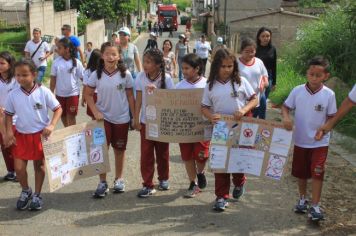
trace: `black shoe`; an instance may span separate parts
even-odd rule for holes
[[[13,172],[9,172],[3,177],[4,181],[16,181],[16,174]]]
[[[204,172],[202,173],[197,174],[198,184],[199,188],[202,189],[206,188],[207,184],[207,182]]]

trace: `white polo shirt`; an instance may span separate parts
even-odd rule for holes
[[[10,92],[15,89],[19,87],[20,87],[15,78],[12,79],[10,83],[8,83],[4,80],[3,79],[0,74],[0,108],[5,108],[7,98]],[[13,123],[15,126],[17,116],[15,114],[13,117]]]
[[[41,66],[47,66],[47,60],[44,60],[40,61],[39,58],[41,58],[45,57],[47,51],[48,52],[51,50],[48,44],[44,41],[41,45],[42,40],[37,43],[36,44],[33,40],[29,40],[26,44],[24,51],[29,53],[31,57],[38,47],[41,44],[40,48],[38,49],[36,53],[31,60],[33,61],[37,68]]]
[[[257,108],[259,106],[260,94],[261,96],[259,88],[262,81],[262,77],[264,76],[268,77],[268,73],[261,59],[255,57],[253,63],[249,65],[245,64],[239,59],[237,59],[239,68],[239,72],[241,76],[245,77],[251,85],[255,92],[258,98],[258,104]]]
[[[96,103],[97,108],[103,115],[105,120],[112,123],[117,124],[122,124],[130,122],[129,105],[126,93],[126,89],[130,89],[133,88],[133,79],[130,72],[127,69],[125,78],[121,78],[121,73],[118,69],[111,73],[107,72],[104,68],[100,79],[98,79],[96,70],[93,72],[90,77],[87,84],[89,87],[96,88],[98,95],[98,99]]]
[[[8,115],[13,116],[15,113],[17,116],[16,125],[16,129],[21,133],[25,134],[29,134],[36,133],[42,130],[49,125],[50,119],[48,113],[48,109],[55,111],[60,108],[60,104],[50,90],[44,86],[40,86],[35,84],[33,88],[28,92],[21,87],[14,89],[9,95],[6,103],[5,112]]]
[[[230,80],[224,82],[219,80],[215,81],[211,90],[209,90],[209,84],[207,84],[204,90],[202,101],[202,106],[210,107],[212,112],[220,114],[233,115],[237,111],[244,107],[248,102],[250,100],[254,97],[255,93],[251,86],[245,78],[241,76],[241,84],[234,83],[236,94],[233,93],[232,85]]]
[[[177,84],[175,88],[178,89],[188,89],[201,88],[205,88],[205,87],[207,83],[207,79],[205,77],[201,76],[198,80],[193,83],[185,79],[184,79]]]
[[[137,75],[135,83],[136,90],[142,92],[142,102],[141,111],[140,122],[144,124],[145,124],[145,120],[146,100],[146,93],[145,91],[147,86],[152,84],[155,85],[159,90],[161,86],[161,77],[159,74],[155,80],[150,80],[144,72],[141,72],[137,74]],[[166,73],[165,78],[166,89],[174,89],[174,83],[170,75]]]
[[[305,83],[296,87],[292,90],[284,104],[284,105],[290,109],[295,110],[295,120],[294,118],[295,126],[294,135],[295,145],[304,148],[311,148],[327,146],[329,145],[330,133],[324,135],[320,142],[314,139],[317,129],[325,123],[328,117],[333,116],[337,111],[335,95],[333,91],[325,86],[323,86],[318,90],[313,93]]]
[[[51,70],[51,76],[56,76],[56,82],[55,93],[57,96],[66,97],[75,96],[80,94],[80,86],[79,79],[83,78],[84,69],[81,62],[76,58],[77,64],[72,73],[71,70],[73,66],[72,59],[66,60],[62,57],[59,57],[53,62]]]
[[[356,104],[356,86],[355,84],[352,90],[351,90],[348,96],[351,101]]]
[[[209,54],[209,50],[210,51],[212,50],[209,42],[205,41],[204,43],[199,40],[197,42],[196,40],[195,47],[196,51],[196,55],[203,59],[204,59],[208,58]]]

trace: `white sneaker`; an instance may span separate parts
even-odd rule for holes
[[[118,179],[114,181],[113,192],[114,193],[121,193],[125,192],[125,183],[123,179]]]

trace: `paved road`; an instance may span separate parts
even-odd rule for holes
[[[193,199],[184,199],[182,196],[189,184],[181,161],[177,144],[172,144],[170,148],[171,160],[170,171],[171,190],[164,192],[158,192],[155,196],[148,199],[140,199],[136,197],[136,193],[141,187],[141,178],[139,170],[139,163],[140,149],[139,136],[137,132],[130,132],[127,153],[127,160],[124,173],[127,187],[127,193],[115,195],[111,193],[104,199],[93,199],[91,195],[97,184],[98,178],[94,177],[76,182],[53,193],[49,193],[46,179],[43,191],[44,209],[38,212],[20,211],[15,210],[15,204],[21,189],[17,183],[0,182],[0,235],[97,235],[101,234],[126,235],[190,235],[194,234],[217,235],[234,235],[311,234],[320,232],[318,228],[310,227],[307,223],[305,216],[299,216],[294,214],[291,209],[295,202],[296,196],[296,183],[289,175],[280,182],[252,177],[248,178],[246,195],[238,202],[232,202],[228,210],[223,213],[216,213],[212,211],[212,204],[214,200],[214,182],[212,173],[207,174],[209,183],[207,189],[197,197]],[[145,46],[148,34],[143,34],[136,42],[141,52]],[[87,122],[88,118],[81,109],[77,122]],[[4,164],[1,158],[0,163],[1,174],[4,172]],[[110,149],[111,166],[113,166],[113,153]],[[113,181],[113,173],[109,173],[108,181]],[[30,177],[34,173],[29,166]],[[33,178],[29,178],[32,186],[33,186]],[[159,45],[162,45],[162,39],[159,39]],[[176,36],[173,41],[177,41]]]

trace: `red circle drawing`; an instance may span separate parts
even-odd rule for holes
[[[265,129],[263,129],[261,134],[265,137],[268,137],[266,138],[270,137],[271,134],[269,130]]]
[[[101,156],[99,151],[96,151],[91,154],[91,158],[92,162],[98,162],[100,160]]]
[[[248,128],[249,129],[245,129],[243,132],[244,136],[248,138],[251,137],[252,137],[253,133],[253,131],[252,130]]]

